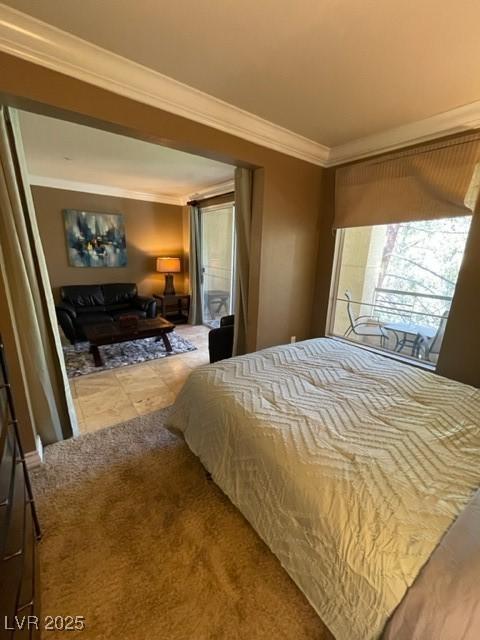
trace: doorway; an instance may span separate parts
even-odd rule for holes
[[[203,321],[208,326],[214,328],[219,326],[221,317],[232,314],[233,308],[235,275],[234,271],[235,257],[235,245],[234,202],[215,206],[210,206],[200,209],[201,255],[201,286]]]
[[[51,290],[57,313],[53,318],[53,331],[58,335],[60,354],[66,369],[65,388],[70,388],[80,434],[115,425],[171,405],[192,369],[208,362],[208,327],[192,326],[185,322],[192,293],[187,272],[189,224],[184,208],[188,201],[207,192],[211,199],[216,191],[229,203],[222,190],[233,187],[234,167],[224,163],[93,127],[20,110],[19,121],[26,159],[26,181],[31,188],[38,238],[46,262],[47,290]],[[168,296],[170,305],[186,312],[173,319],[175,326],[169,334],[170,349],[161,341],[146,337],[99,345],[101,362],[92,359],[90,340],[92,326],[104,327],[108,334],[119,325],[122,316],[136,317],[134,336],[142,324],[150,322],[163,311],[159,300],[165,296],[165,275],[157,269],[158,258],[172,257],[179,266],[173,276],[176,294]],[[105,258],[117,243],[117,234],[121,237],[122,261],[114,265]],[[222,281],[214,278],[211,283],[221,292],[226,288]],[[229,283],[226,302],[230,306],[231,288]],[[123,325],[124,336],[129,337],[129,329]],[[227,250],[228,260],[232,261],[232,250]],[[77,312],[77,300],[83,308]],[[232,234],[233,218],[229,228]],[[211,245],[209,232],[207,246]]]

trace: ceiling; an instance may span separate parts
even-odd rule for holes
[[[20,126],[28,168],[32,184],[41,184],[99,193],[109,193],[182,205],[189,196],[212,189],[217,185],[233,179],[233,166],[146,142],[81,125],[31,113],[19,111]]]
[[[224,0],[214,3],[210,0],[140,0],[81,0],[5,0],[6,4],[111,51],[142,64],[315,141],[331,147],[433,116],[480,99],[480,39],[478,35],[480,4],[477,0],[334,0]]]

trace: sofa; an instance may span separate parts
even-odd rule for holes
[[[212,363],[232,357],[234,334],[234,316],[232,315],[221,317],[220,323],[220,327],[210,330],[208,337],[209,355],[210,363]]]
[[[156,314],[156,298],[139,296],[136,285],[132,283],[116,283],[110,284],[64,286],[60,290],[61,303],[56,306],[57,319],[65,335],[72,345],[86,339],[82,328],[89,324],[112,323],[122,317],[135,315],[139,318],[154,318]]]

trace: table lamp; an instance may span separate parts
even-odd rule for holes
[[[172,274],[181,272],[181,262],[179,257],[158,257],[156,263],[156,271],[165,274],[165,288],[163,294],[166,295],[174,295],[176,294],[174,286],[174,275]]]

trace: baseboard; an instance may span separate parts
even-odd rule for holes
[[[25,453],[25,458],[26,464],[29,469],[32,469],[39,466],[43,463],[43,446],[40,438],[37,434],[36,439],[36,450]]]

